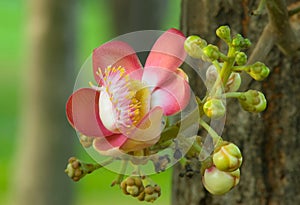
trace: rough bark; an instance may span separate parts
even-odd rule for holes
[[[58,0],[32,0],[28,1],[28,21],[27,62],[24,73],[24,84],[22,102],[22,107],[23,115],[20,121],[21,127],[18,146],[16,167],[14,167],[16,176],[11,191],[11,200],[10,204],[19,205],[51,205],[55,204],[60,205],[66,205],[71,204],[71,182],[66,176],[64,172],[65,165],[72,148],[71,140],[67,137],[74,135],[66,120],[65,113],[65,102],[72,89],[72,82],[74,78],[73,70],[75,65],[75,40],[74,36],[75,32],[75,12],[75,1],[71,0],[62,1]]]
[[[222,135],[224,139],[234,142],[241,148],[243,155],[243,164],[241,170],[241,181],[237,187],[224,196],[213,196],[203,189],[200,176],[195,176],[191,179],[177,177],[182,167],[175,167],[173,175],[173,190],[172,205],[206,205],[228,204],[235,205],[240,204],[283,205],[296,204],[300,201],[300,183],[299,176],[300,166],[299,162],[300,158],[299,152],[300,138],[299,130],[300,112],[299,96],[300,86],[300,56],[287,57],[282,54],[278,47],[272,45],[270,50],[262,56],[257,56],[253,61],[259,59],[271,68],[271,75],[263,83],[251,81],[247,84],[247,88],[258,89],[264,92],[268,101],[268,109],[261,114],[250,114],[241,109],[236,101],[229,101],[225,129]],[[219,25],[229,24],[233,33],[241,33],[252,41],[254,48],[267,23],[269,22],[266,10],[261,16],[250,16],[251,11],[257,8],[253,1],[243,0],[238,1],[182,0],[182,28],[186,35],[198,34],[211,43],[222,45],[215,35],[215,30]],[[194,89],[198,89],[201,84],[200,80],[191,78]],[[280,44],[278,37],[274,37],[274,44]],[[288,5],[293,1],[287,1]],[[273,31],[272,35],[278,35]],[[299,20],[295,24],[299,25]]]

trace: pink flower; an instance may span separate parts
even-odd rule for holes
[[[184,109],[189,102],[190,94],[190,90],[186,75],[182,70],[178,68],[184,60],[186,54],[183,48],[185,37],[181,32],[175,29],[170,29],[160,36],[153,46],[143,69],[141,64],[134,50],[126,43],[119,41],[115,41],[109,42],[97,48],[93,52],[93,66],[94,76],[99,87],[85,88],[80,89],[73,93],[68,100],[66,108],[67,117],[70,123],[76,130],[84,135],[94,137],[93,146],[100,153],[106,155],[116,155],[133,151],[141,150],[154,144],[159,140],[163,125],[164,116],[169,116],[177,113]]]

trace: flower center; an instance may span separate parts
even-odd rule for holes
[[[149,106],[150,92],[148,88],[141,82],[133,79],[128,75],[123,67],[110,67],[110,66],[105,69],[104,75],[99,68],[98,74],[102,80],[102,86],[99,102],[100,117],[105,127],[110,130],[114,132],[124,132],[121,130],[125,129],[127,130],[136,126],[149,110]]]

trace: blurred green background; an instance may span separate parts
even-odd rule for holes
[[[0,67],[1,71],[0,78],[0,92],[1,94],[0,107],[0,204],[7,204],[8,200],[12,168],[15,167],[14,162],[19,125],[20,116],[19,112],[22,105],[21,90],[23,78],[22,73],[26,72],[25,68],[26,60],[26,36],[28,9],[26,1],[16,0],[12,1],[8,0],[2,0],[0,3]],[[113,28],[119,25],[113,25],[112,17],[114,13],[109,6],[109,0],[95,1],[97,0],[85,1],[78,1],[77,10],[77,37],[78,43],[77,50],[78,58],[76,64],[75,70],[79,70],[80,66],[91,53],[94,48],[116,36]],[[114,204],[141,204],[137,200],[122,194],[118,187],[110,187],[111,182],[116,175],[104,170],[100,170],[86,177],[78,183],[74,183],[76,194],[75,205],[84,204],[94,205],[107,203]],[[180,0],[171,0],[164,11],[165,15],[161,24],[161,30],[166,30],[172,27],[178,28],[180,15]],[[154,204],[170,204],[171,180],[171,170],[158,175],[152,177],[157,182],[162,186],[162,197]],[[77,141],[76,135],[74,131],[74,141],[78,158],[91,160]],[[9,194],[13,195],[13,189]]]

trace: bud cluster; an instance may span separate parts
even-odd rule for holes
[[[148,178],[144,176],[143,177],[137,176],[130,176],[123,180],[120,186],[124,194],[133,196],[134,197],[141,201],[152,202],[153,202],[158,198],[160,197],[161,193],[161,187],[156,184],[151,183],[149,178]]]
[[[227,142],[223,142],[220,146],[216,148],[212,156],[213,166],[206,168],[203,174],[202,181],[205,188],[211,193],[215,195],[219,195],[227,193],[229,191],[239,183],[240,175],[240,167],[242,163],[242,156],[240,151],[238,147],[232,143]]]
[[[83,162],[74,157],[72,157],[67,161],[69,162],[66,169],[65,168],[65,173],[74,181],[78,181],[85,176],[85,175],[90,173],[97,169],[102,167],[102,166],[98,164],[86,163]]]

